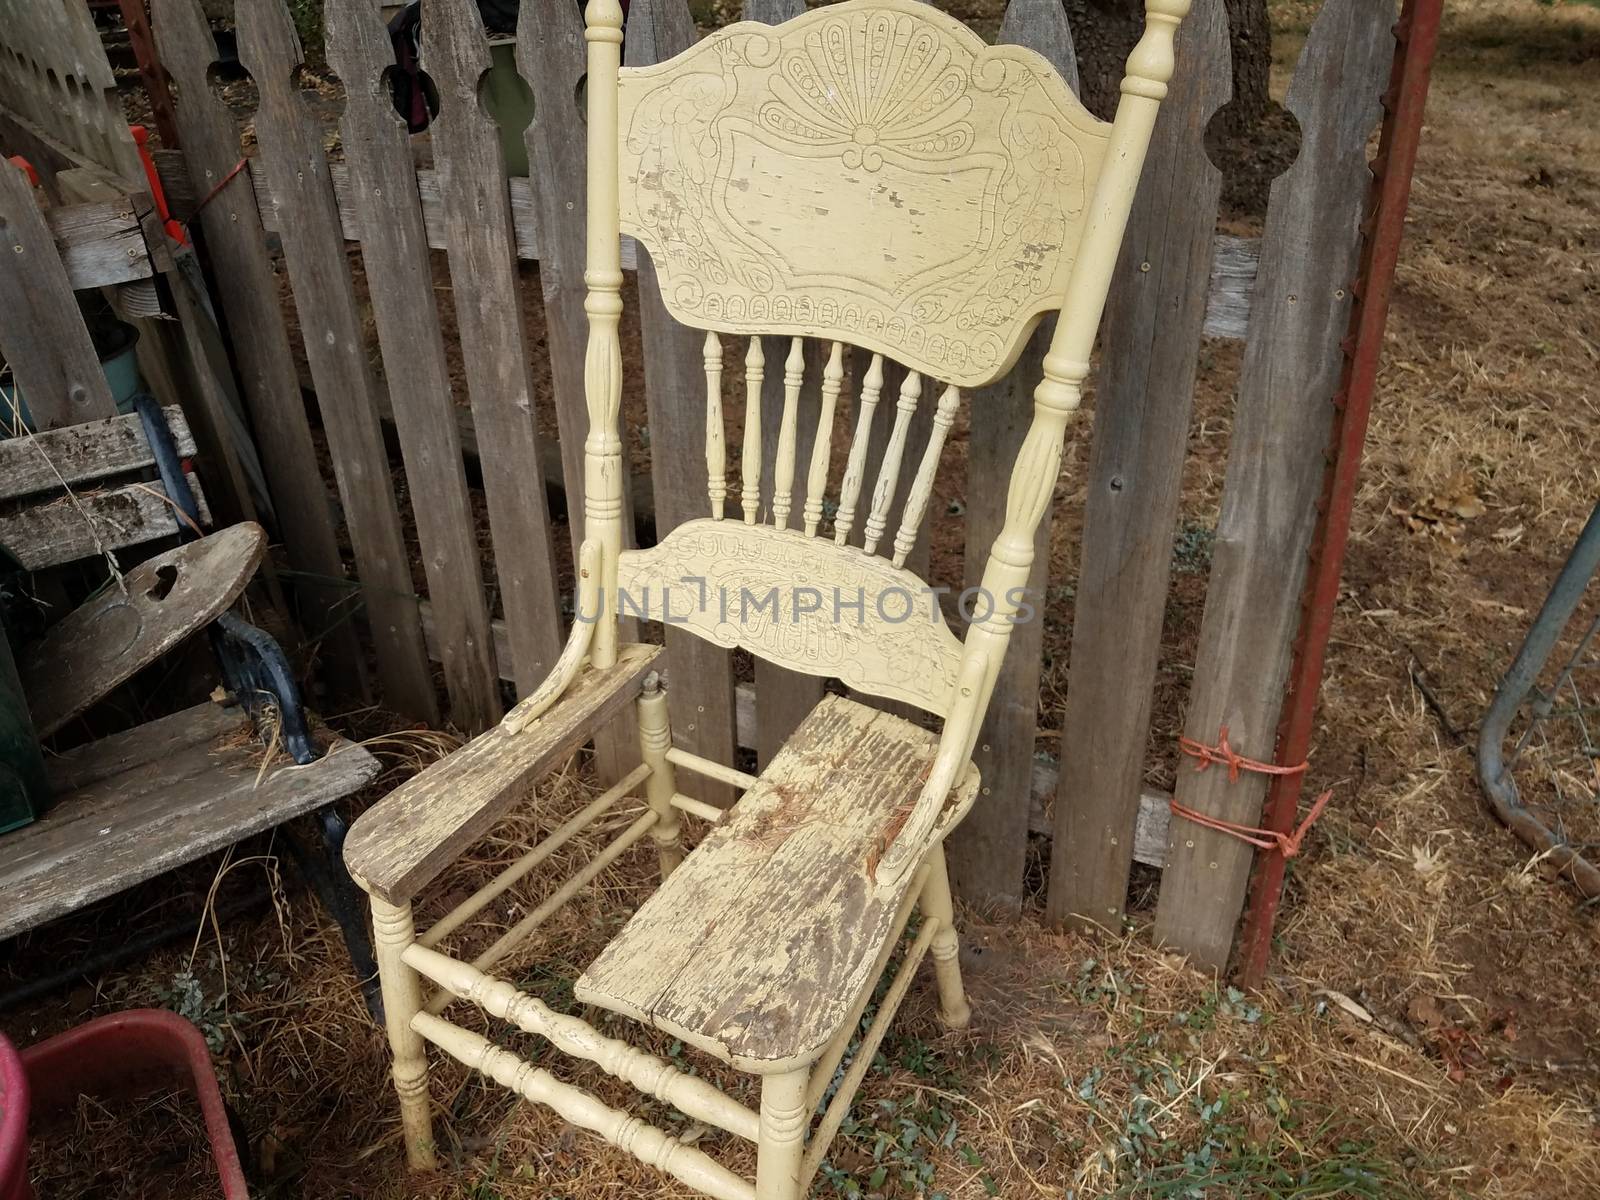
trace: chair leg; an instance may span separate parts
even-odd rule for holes
[[[941,1018],[952,1029],[963,1029],[970,1023],[971,1011],[964,994],[959,961],[959,939],[954,924],[954,909],[944,849],[940,843],[930,855],[930,869],[919,901],[926,916],[939,922],[940,927],[933,937],[929,949],[934,965],[939,990]]]
[[[642,761],[651,768],[644,785],[649,807],[658,815],[650,834],[658,847],[661,875],[664,880],[682,862],[681,824],[678,812],[671,803],[676,790],[674,765],[665,758],[671,742],[668,702],[666,694],[660,687],[658,677],[653,673],[645,679],[637,707]]]
[[[802,1068],[790,1072],[763,1076],[762,1084],[755,1200],[800,1200],[801,1191],[799,1178],[810,1114],[806,1099],[810,1072]]]
[[[399,1100],[408,1166],[415,1170],[431,1170],[437,1166],[432,1133],[427,1064],[423,1039],[411,1026],[411,1020],[422,1008],[421,977],[400,958],[415,937],[411,905],[393,905],[375,896],[371,898],[378,965],[388,1038],[392,1055],[392,1076]]]

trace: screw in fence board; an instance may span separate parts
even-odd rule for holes
[[[30,408],[35,427],[42,430],[115,416],[115,405],[50,230],[25,173],[0,160],[0,314],[0,349],[9,365],[16,393]]]
[[[200,211],[199,222],[225,324],[240,334],[230,341],[288,562],[299,577],[295,587],[301,624],[309,634],[322,634],[321,652],[341,690],[367,694],[365,660],[348,619],[343,566],[335,533],[334,510],[318,465],[292,351],[279,305],[277,283],[268,258],[260,212],[246,172],[238,175]],[[187,174],[198,197],[210,195],[241,159],[240,141],[230,110],[210,89],[207,75],[216,58],[216,46],[199,0],[151,0],[154,32],[162,59],[177,85],[176,116]]]
[[[352,545],[385,704],[409,717],[437,721],[438,706],[379,418],[379,386],[368,363],[339,211],[329,177],[322,132],[295,86],[303,55],[287,10],[275,2],[241,6],[237,30],[241,60],[256,80],[260,98],[255,124],[261,160],[273,180],[286,264]]]
[[[662,537],[684,521],[706,516],[707,475],[705,460],[703,335],[673,321],[662,303],[655,269],[643,247],[639,248],[638,293],[649,423],[657,537]],[[675,745],[718,762],[733,763],[735,707],[734,680],[729,652],[669,625],[666,629],[670,712]],[[626,65],[631,68],[660,62],[695,43],[694,25],[684,0],[634,0],[629,9],[625,45]],[[732,787],[680,773],[680,786],[699,799],[726,807],[735,797]]]
[[[1385,117],[1374,169],[1374,208],[1363,228],[1365,234],[1351,323],[1353,333],[1336,407],[1336,427],[1324,481],[1307,592],[1279,737],[1279,762],[1295,763],[1306,759],[1351,516],[1393,280],[1424,117],[1430,72],[1439,34],[1442,0],[1406,0],[1396,31],[1397,45],[1389,87],[1384,96]],[[1240,977],[1245,986],[1258,986],[1264,978],[1286,863],[1281,853],[1258,858],[1240,956]],[[1270,785],[1263,826],[1285,832],[1295,827],[1302,776],[1298,773],[1276,777]]]
[[[1048,582],[1051,513],[1047,508],[1035,536],[1035,558],[1027,584],[1035,618],[1014,628],[973,753],[983,784],[979,813],[953,830],[946,847],[953,885],[967,901],[1012,911],[1021,906],[1028,841],[1033,768],[1038,729],[1038,693],[1042,665],[1045,594]],[[966,398],[973,419],[968,437],[963,588],[980,584],[991,546],[1004,524],[1006,493],[998,484],[1015,461],[1033,416],[1033,390],[1043,372],[1043,362],[1054,328],[1054,318],[1046,318],[1030,339],[1007,378]],[[1011,0],[1002,19],[998,42],[1025,46],[1043,55],[1076,93],[1080,87],[1076,54],[1067,14],[1058,0]]]
[[[533,92],[535,116],[524,135],[532,168],[530,182],[537,220],[539,274],[552,379],[567,516],[574,555],[581,542],[584,523],[584,445],[589,426],[584,374],[588,335],[585,301],[587,163],[584,139],[573,134],[581,118],[580,87],[586,68],[584,25],[578,5],[559,3],[537,10],[537,19],[518,19],[517,58],[521,74]],[[595,735],[596,767],[603,782],[613,783],[638,763],[638,736],[631,708]],[[623,454],[623,546],[635,543],[627,456]],[[637,639],[638,621],[628,617],[619,623],[619,641]]]
[[[1370,176],[1366,154],[1393,48],[1391,7],[1362,0],[1327,0],[1312,27],[1287,95],[1286,106],[1301,123],[1301,150],[1293,166],[1272,185],[1250,327],[1240,375],[1232,441],[1185,732],[1198,741],[1215,744],[1222,726],[1241,755],[1271,762],[1296,627],[1341,368]],[[1215,970],[1226,967],[1249,876],[1253,850],[1237,838],[1175,818],[1158,903],[1155,938]],[[1247,771],[1232,783],[1226,770],[1179,771],[1176,799],[1188,808],[1235,823],[1252,825],[1258,820],[1267,778]]]
[[[763,768],[823,695],[823,679],[791,671],[758,658],[755,664],[757,715],[757,761]],[[761,397],[746,400],[762,405],[763,461],[762,486],[763,512],[769,512],[785,390],[783,365],[789,349],[789,338],[770,337],[763,339],[767,363],[777,368],[766,371]],[[828,346],[814,338],[805,340],[805,382],[798,407],[796,454],[798,463],[809,463],[820,404],[820,381]],[[742,19],[777,25],[806,12],[805,0],[745,0]],[[803,471],[796,473],[791,523],[798,525],[807,490]]]
[[[1222,0],[1197,0],[1177,39],[1177,71],[1157,123],[1111,290],[1104,324],[1066,707],[1062,731],[1047,918],[1119,929],[1124,914],[1146,756],[1154,678],[1159,654],[1202,324],[1205,314],[1221,180],[1204,149],[1205,125],[1232,93],[1227,15]]]
[[[393,48],[382,16],[368,0],[328,0],[324,16],[326,58],[345,84],[347,98],[340,126],[349,178],[350,206],[360,245],[392,407],[406,470],[431,605],[431,617],[454,724],[468,733],[480,732],[500,718],[501,704],[480,558],[439,318],[410,142],[392,101],[385,69],[392,65]]]
[[[466,379],[475,424],[496,568],[511,643],[517,693],[525,696],[542,682],[559,654],[562,636],[550,524],[539,456],[529,350],[521,317],[514,231],[498,129],[479,104],[478,89],[491,58],[477,6],[470,0],[434,0],[423,24],[422,64],[438,88],[440,109],[431,133],[444,216],[453,296]]]

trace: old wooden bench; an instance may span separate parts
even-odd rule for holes
[[[125,571],[37,637],[16,645],[17,667],[39,737],[54,735],[158,656],[202,631],[212,639],[224,684],[214,699],[49,756],[45,767],[53,796],[38,819],[0,837],[0,942],[248,837],[307,814],[318,814],[320,845],[285,840],[342,927],[359,976],[376,972],[358,896],[338,860],[345,828],[332,803],[370,782],[380,765],[367,750],[334,736],[313,737],[277,643],[227,611],[254,575],[265,549],[265,534],[248,522],[200,537],[210,516],[188,461],[196,451],[182,413],[139,396],[135,413],[0,440],[0,545],[29,573],[86,560],[90,571],[176,539],[181,543]],[[254,722],[271,711],[275,765],[261,767],[268,752]],[[125,945],[149,945],[145,930],[118,930]],[[53,981],[34,979],[24,989],[34,993]]]

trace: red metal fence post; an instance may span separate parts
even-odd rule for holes
[[[1346,349],[1344,377],[1334,400],[1336,413],[1289,687],[1278,737],[1276,761],[1281,765],[1306,761],[1349,531],[1358,473],[1367,428],[1395,270],[1419,144],[1431,67],[1438,39],[1442,0],[1406,0],[1395,30],[1397,44],[1376,159],[1373,164],[1373,205],[1362,230],[1364,241]],[[1262,853],[1257,861],[1239,961],[1239,979],[1247,986],[1258,986],[1264,977],[1285,875],[1285,856],[1277,850]],[[1295,826],[1303,772],[1276,776],[1267,797],[1263,828],[1289,833]]]

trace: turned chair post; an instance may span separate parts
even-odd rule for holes
[[[763,1076],[762,1083],[755,1200],[799,1200],[801,1194],[800,1173],[811,1114],[806,1100],[811,1071],[803,1067],[786,1072]]]
[[[410,903],[394,904],[372,895],[371,902],[380,985],[385,1011],[386,1031],[392,1054],[392,1077],[399,1099],[407,1160],[412,1169],[431,1170],[437,1166],[432,1130],[427,1067],[423,1038],[412,1028],[412,1020],[423,1008],[421,976],[401,959],[405,951],[416,939]]]
[[[955,927],[953,901],[944,848],[941,841],[929,855],[929,872],[920,897],[920,904],[925,916],[938,922],[939,927],[930,944],[929,953],[933,960],[939,993],[941,1018],[951,1029],[963,1029],[970,1023],[971,1009],[965,997],[959,960],[959,937]]]
[[[644,783],[647,803],[657,817],[650,833],[657,846],[663,881],[682,861],[681,820],[672,800],[677,791],[674,766],[666,757],[671,745],[668,699],[665,690],[660,687],[659,676],[652,672],[644,681],[637,705],[641,759],[651,770]]]

